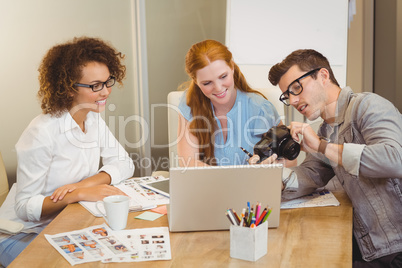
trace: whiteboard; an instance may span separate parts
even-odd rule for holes
[[[273,65],[281,61],[294,50],[308,48],[315,49],[327,57],[331,65],[345,65],[346,71],[347,47],[348,12],[348,0],[231,0],[227,0],[227,16],[226,43],[233,55],[236,64],[267,65]]]
[[[271,67],[282,60],[292,52],[298,49],[314,49],[321,53],[329,60],[331,67],[338,82],[341,87],[346,87],[347,54],[348,16],[348,0],[227,0],[226,37],[226,44],[233,55],[234,60],[241,70],[250,86],[256,89],[280,90],[278,86],[273,86],[268,80],[268,74]],[[306,120],[292,107],[288,107],[285,111],[287,122]],[[271,99],[270,102],[278,102],[278,99]]]

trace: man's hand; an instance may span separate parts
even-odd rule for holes
[[[295,141],[300,142],[301,148],[302,151],[313,153],[317,152],[320,142],[320,140],[318,136],[314,131],[309,124],[305,123],[296,122],[292,122],[289,127],[290,131],[292,137]],[[303,136],[301,140],[299,135]]]

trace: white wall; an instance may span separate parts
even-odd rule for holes
[[[126,117],[132,115],[135,84],[133,79],[135,54],[133,50],[135,31],[133,27],[133,1],[129,0],[112,1],[108,0],[34,0],[0,1],[0,34],[1,38],[0,47],[0,75],[1,87],[0,123],[1,127],[0,136],[0,150],[3,156],[10,184],[15,181],[16,159],[15,145],[22,132],[32,119],[41,112],[39,103],[36,97],[38,86],[38,67],[42,58],[48,49],[54,45],[68,40],[76,36],[83,36],[100,37],[112,43],[115,47],[126,55],[127,76],[124,88],[115,87],[109,100],[105,115],[106,119],[118,116]],[[126,135],[134,132],[133,127],[131,123],[124,130]],[[118,136],[118,126],[111,130]],[[113,112],[109,110],[112,103],[116,108]]]

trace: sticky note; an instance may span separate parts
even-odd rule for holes
[[[166,215],[167,213],[167,209],[166,205],[162,205],[164,206],[160,206],[156,208],[152,209],[151,210],[151,211],[161,214]]]
[[[162,216],[164,215],[162,214],[151,212],[147,212],[149,211],[145,212],[141,214],[134,218],[136,219],[140,219],[144,220],[153,221]]]

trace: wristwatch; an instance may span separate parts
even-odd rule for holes
[[[318,148],[318,152],[323,154],[324,156],[325,152],[327,146],[330,141],[331,140],[325,137],[320,137],[320,143]]]

